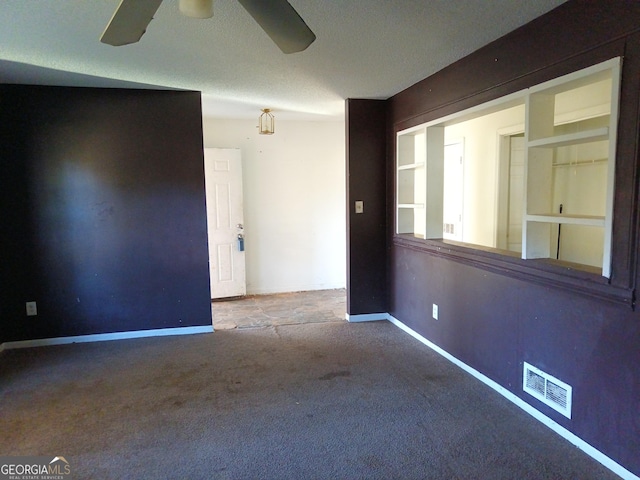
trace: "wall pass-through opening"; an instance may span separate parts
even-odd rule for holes
[[[396,233],[426,239],[458,240],[472,247],[478,246],[519,253],[523,259],[547,259],[576,268],[610,277],[611,240],[620,59],[616,58],[457,114],[400,132],[397,137],[396,204]],[[451,158],[455,156],[459,158],[459,169]]]

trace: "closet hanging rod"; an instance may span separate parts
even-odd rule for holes
[[[600,163],[604,163],[608,162],[608,158],[601,158],[603,159],[588,160],[584,160],[575,162],[565,163],[555,163],[551,166],[556,167],[567,167],[582,166],[595,164]]]

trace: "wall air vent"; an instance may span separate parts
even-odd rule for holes
[[[571,417],[572,387],[550,375],[525,362],[523,363],[523,390],[557,411],[568,418],[572,418]]]

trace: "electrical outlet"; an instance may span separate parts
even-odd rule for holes
[[[37,316],[37,305],[35,301],[29,301],[31,302],[26,302],[26,315],[29,316]]]
[[[434,319],[438,320],[438,306],[437,304],[433,304],[432,307],[432,315]]]

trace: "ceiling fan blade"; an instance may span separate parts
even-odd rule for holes
[[[305,50],[316,38],[315,34],[311,31],[305,22],[287,0],[237,0],[241,4],[281,50],[286,54],[298,52]]]
[[[100,39],[100,42],[115,46],[119,46],[138,42],[145,32],[148,25],[161,4],[162,0],[121,0],[120,4],[116,10]]]

